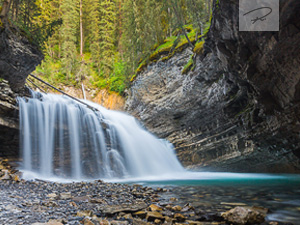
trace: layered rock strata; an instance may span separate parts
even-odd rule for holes
[[[4,156],[7,157],[18,157],[19,148],[18,109],[16,99],[17,96],[26,94],[26,90],[24,86],[27,77],[41,61],[43,57],[42,53],[38,49],[38,47],[28,41],[25,37],[18,35],[17,31],[13,28],[5,27],[7,28],[0,27],[0,157]]]
[[[225,1],[225,0],[214,1],[213,17],[210,30],[207,36],[204,48],[204,53],[196,57],[196,68],[185,76],[181,74],[183,67],[188,61],[192,52],[188,49],[165,62],[159,61],[150,65],[139,75],[132,85],[126,104],[126,109],[132,114],[141,120],[146,127],[160,137],[165,138],[174,144],[178,156],[182,163],[189,168],[225,171],[254,172],[300,172],[300,65],[300,20],[298,14],[300,7],[300,2],[296,0],[280,1],[280,32],[238,32],[238,0]]]

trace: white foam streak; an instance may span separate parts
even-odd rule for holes
[[[23,170],[28,178],[34,176],[40,179],[55,179],[72,181],[77,180],[129,178],[151,176],[159,176],[163,174],[169,174],[180,173],[185,171],[177,159],[171,144],[163,140],[158,139],[154,136],[142,128],[138,122],[132,117],[124,113],[108,110],[94,103],[89,102],[93,107],[98,108],[100,112],[94,111],[84,105],[75,102],[63,96],[50,94],[45,95],[40,93],[32,92],[33,98],[27,99],[19,97],[20,117],[21,150],[23,155]]]

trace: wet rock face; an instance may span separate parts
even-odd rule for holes
[[[0,28],[0,157],[18,157],[19,151],[19,132],[18,109],[16,99],[17,95],[22,95],[26,94],[26,90],[24,87],[25,81],[29,73],[33,71],[43,58],[42,53],[38,50],[36,46],[28,42],[25,38],[15,34],[14,28]]]
[[[300,172],[300,144],[299,140],[300,130],[300,69],[300,20],[296,13],[300,11],[300,2],[296,0],[280,1],[280,32],[238,32],[238,0],[226,1],[220,0],[217,7],[215,2],[211,29],[204,47],[205,51],[203,55],[198,56],[195,70],[186,75],[181,74],[182,68],[187,62],[191,53],[188,49],[165,62],[158,62],[151,65],[137,77],[131,88],[126,104],[126,109],[141,120],[147,128],[160,137],[166,138],[174,144],[179,158],[184,165],[194,169],[205,168],[222,171],[257,172]]]
[[[43,56],[36,46],[31,43],[29,43],[27,39],[18,35],[14,34],[14,30],[12,27],[10,30],[2,28],[0,28],[0,50],[1,48],[0,57],[0,77],[8,80],[13,91],[18,91],[22,89],[25,83],[25,81],[29,73],[31,73],[40,62],[43,58]]]
[[[19,150],[19,132],[18,127],[19,129],[18,118],[18,109],[16,105],[16,93],[12,91],[8,83],[8,81],[4,80],[0,80],[0,132],[1,130],[0,139],[0,157],[6,156],[9,157],[17,157]]]

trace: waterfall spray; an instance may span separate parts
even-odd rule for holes
[[[185,171],[177,159],[171,144],[164,140],[158,139],[142,127],[135,118],[125,113],[109,110],[94,103],[89,102],[87,103],[100,111],[93,110],[85,105],[76,102],[64,96],[51,94],[42,94],[38,92],[32,92],[32,98],[18,98],[20,113],[20,132],[21,144],[20,148],[23,159],[23,170],[34,172],[45,178],[58,177],[69,179],[127,178],[128,177],[155,176],[167,173],[173,173]]]

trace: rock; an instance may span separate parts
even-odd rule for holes
[[[300,46],[300,17],[297,15],[300,7],[300,0],[283,1],[280,5],[280,23],[281,31],[276,33],[256,32],[238,32],[239,0],[230,1],[214,1],[211,26],[204,44],[204,53],[197,56],[195,69],[186,75],[181,74],[182,66],[186,64],[190,58],[191,54],[187,48],[163,63],[161,60],[148,66],[143,72],[139,73],[129,89],[125,109],[143,122],[146,128],[161,138],[165,138],[174,145],[180,161],[187,167],[191,169],[202,169],[207,168],[211,170],[237,172],[259,172],[300,173],[300,144],[299,140],[300,108],[300,74],[299,70]]]
[[[186,223],[189,225],[204,225],[203,222],[195,221],[190,220],[186,220]]]
[[[81,211],[78,211],[76,215],[76,216],[81,217],[92,217],[93,213],[91,210],[85,210]]]
[[[131,214],[129,213],[127,214],[126,214],[122,217],[128,220],[132,220],[133,218]]]
[[[133,213],[133,215],[138,217],[142,219],[145,219],[147,215],[147,212],[143,211],[139,211],[135,213]]]
[[[129,224],[128,221],[118,221],[114,220],[110,222],[106,225],[128,225]]]
[[[50,193],[52,194],[48,194],[47,197],[53,199],[57,199],[58,197],[59,196],[55,193]]]
[[[161,213],[157,212],[147,212],[147,216],[146,217],[147,221],[153,222],[156,218],[157,219],[164,221],[165,218],[164,217]]]
[[[149,207],[151,211],[162,211],[163,209],[163,208],[155,204],[151,204]]]
[[[171,210],[172,209],[172,205],[169,204],[165,206],[166,209]]]
[[[94,198],[92,199],[90,199],[89,202],[93,203],[106,204],[107,203],[106,200],[102,199],[97,198],[99,199]]]
[[[57,220],[50,220],[45,224],[50,225],[63,225],[63,223],[61,221]]]
[[[224,202],[219,203],[222,205],[238,206],[245,206],[248,204],[242,203],[234,203]]]
[[[0,180],[10,180],[11,179],[11,175],[10,177],[8,170],[3,170],[1,171],[5,173],[4,174],[1,178],[0,176]]]
[[[171,208],[173,211],[181,211],[182,209],[182,207],[178,205],[174,206]]]
[[[131,213],[132,212],[136,212],[140,210],[144,209],[148,206],[144,203],[138,203],[140,204],[130,205],[126,205],[128,204],[122,205],[105,206],[105,207],[101,209],[104,214],[111,215],[121,212]]]
[[[86,217],[83,221],[83,224],[86,225],[95,225],[92,221],[87,218]]]
[[[60,193],[60,198],[64,200],[71,199],[72,195],[71,196],[71,192],[67,192],[63,193]]]
[[[259,224],[264,222],[265,220],[266,215],[268,211],[269,210],[264,208],[258,207],[236,207],[226,212],[222,213],[222,215],[221,215],[226,221],[237,224]]]
[[[72,200],[76,202],[89,202],[91,200],[90,197],[86,196],[75,196],[77,197],[73,197]]]
[[[174,215],[174,219],[175,218],[177,222],[184,222],[186,219],[187,218],[183,215],[179,213],[177,213]]]
[[[159,219],[155,219],[154,222],[154,224],[160,224],[161,222],[161,220]]]

